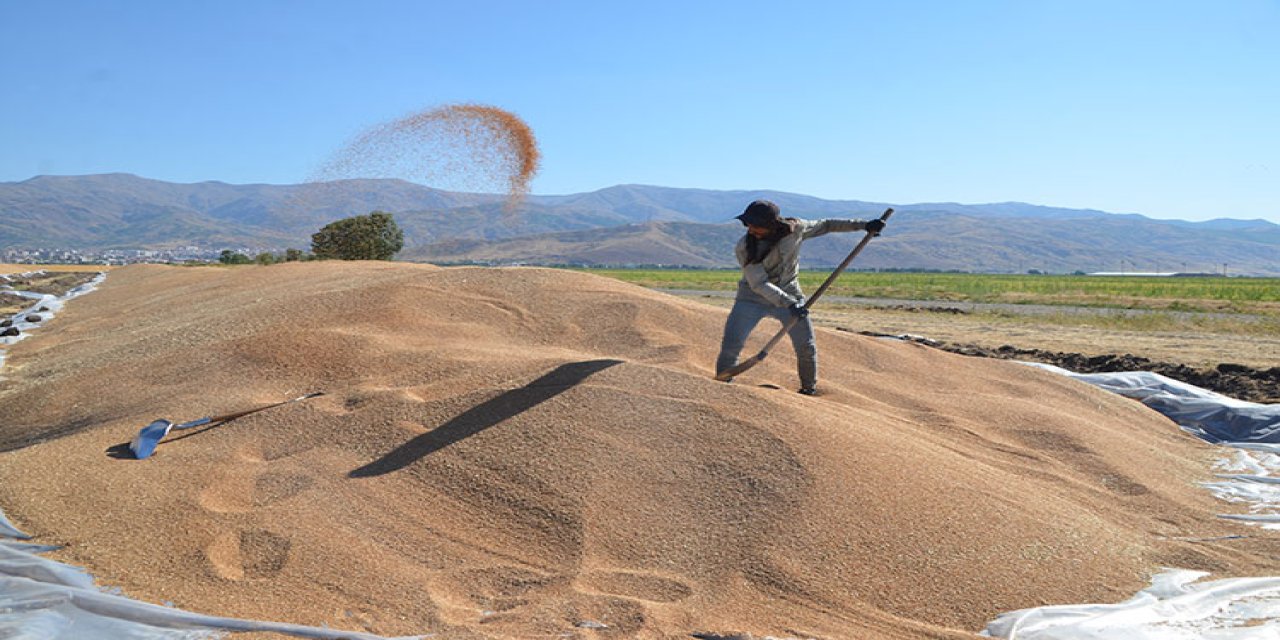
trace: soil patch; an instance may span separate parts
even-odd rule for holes
[[[1163,362],[1128,353],[1093,355],[1005,345],[993,348],[970,343],[954,343],[909,336],[906,339],[957,354],[980,357],[1027,361],[1051,364],[1079,373],[1098,373],[1136,371],[1149,371],[1237,399],[1267,404],[1280,403],[1280,367],[1260,368],[1234,363],[1222,363],[1212,367],[1196,367],[1181,363]],[[885,336],[876,332],[862,331],[862,335]]]

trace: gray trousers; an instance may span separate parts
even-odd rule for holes
[[[735,366],[748,337],[760,322],[766,317],[772,317],[785,324],[792,316],[790,309],[737,298],[726,322],[719,355],[716,362],[716,374]],[[796,354],[801,388],[815,388],[817,375],[817,360],[815,335],[811,321],[807,316],[796,322],[788,333]]]

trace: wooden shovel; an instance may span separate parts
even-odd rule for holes
[[[256,408],[223,415],[202,418],[192,421],[175,425],[171,421],[163,419],[157,420],[142,428],[128,446],[136,458],[143,459],[150,456],[163,438],[172,430],[179,430],[208,425],[215,425],[261,411],[286,404],[322,395],[324,392],[314,392],[292,399]]]

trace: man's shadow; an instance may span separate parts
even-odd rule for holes
[[[405,443],[382,457],[350,472],[347,477],[355,478],[377,476],[396,471],[428,455],[462,440],[523,412],[577,385],[590,375],[623,362],[619,360],[603,359],[565,364],[522,387],[505,393],[470,409],[446,423]]]

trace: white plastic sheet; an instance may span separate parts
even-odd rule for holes
[[[1141,591],[1128,601],[1117,604],[1091,604],[1041,607],[1003,614],[990,624],[980,635],[1016,640],[1275,640],[1280,637],[1280,577],[1226,579],[1207,582],[1197,582],[1208,573],[1175,569],[1165,571],[1153,579],[1152,586]]]
[[[1181,427],[1209,442],[1218,443],[1280,443],[1280,405],[1266,405],[1238,400],[1151,372],[1125,372],[1081,374],[1050,365],[1034,364],[1039,367],[1063,374],[1124,396],[1136,399],[1171,419]]]

